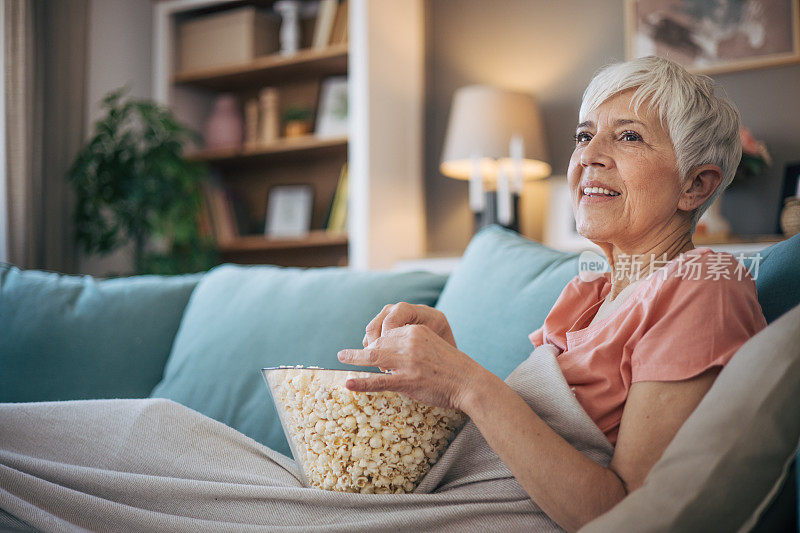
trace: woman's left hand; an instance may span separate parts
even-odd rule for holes
[[[374,392],[388,390],[399,392],[420,401],[439,407],[461,409],[467,392],[483,372],[488,372],[471,358],[450,344],[424,325],[408,325],[391,330],[362,349],[346,349],[338,353],[339,360],[344,363],[365,366],[377,366],[392,373],[377,374],[373,377],[349,379],[346,384],[347,389],[358,392]]]

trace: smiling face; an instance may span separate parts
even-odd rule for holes
[[[639,115],[635,115],[630,104],[634,90],[627,90],[609,99],[588,114],[576,130],[576,146],[569,163],[568,178],[578,233],[595,242],[609,243],[622,249],[645,249],[677,228],[690,223],[691,214],[681,208],[682,184],[672,143],[666,129],[661,126],[658,115],[645,104],[641,106]]]

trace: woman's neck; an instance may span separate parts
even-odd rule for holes
[[[611,267],[611,275],[612,287],[608,297],[612,300],[624,289],[635,281],[645,277],[679,255],[694,248],[692,241],[691,232],[684,229],[673,232],[653,242],[637,246],[618,246],[612,243],[602,243],[601,245]]]

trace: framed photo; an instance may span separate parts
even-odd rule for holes
[[[553,248],[568,251],[582,251],[587,250],[600,251],[599,247],[578,233],[572,207],[572,201],[566,177],[562,176],[546,180],[550,185],[550,194],[548,212],[545,227],[544,244]]]
[[[313,187],[309,185],[285,185],[271,187],[268,194],[265,228],[265,236],[277,238],[302,237],[310,231],[313,202]]]
[[[668,58],[681,64],[694,73],[711,74],[800,62],[800,0],[626,0],[626,55],[628,59],[652,55]]]
[[[333,137],[346,136],[349,130],[348,123],[349,108],[348,101],[348,85],[347,76],[331,76],[322,81],[316,119],[315,132],[318,137]]]

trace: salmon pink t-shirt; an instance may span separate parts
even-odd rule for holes
[[[564,289],[540,329],[529,335],[533,345],[552,344],[560,351],[558,359],[562,371],[581,405],[613,445],[616,441],[625,402],[632,383],[644,381],[681,381],[697,376],[711,368],[724,366],[743,343],[767,325],[757,298],[755,284],[749,272],[730,254],[712,251],[708,248],[695,248],[675,258],[636,284],[619,307],[606,316],[592,320],[611,289],[610,273],[592,281],[582,281],[576,276]]]

